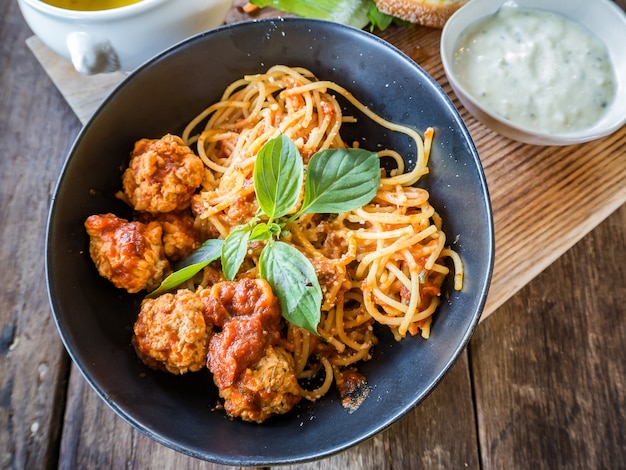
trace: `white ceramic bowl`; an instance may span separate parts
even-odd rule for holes
[[[48,47],[60,55],[71,60],[76,70],[86,75],[117,71],[131,71],[148,59],[183,39],[222,24],[234,0],[145,0],[126,6],[102,11],[78,11],[58,8],[38,0],[18,0],[21,11],[29,27]]]
[[[495,131],[509,138],[526,143],[542,145],[566,145],[590,141],[611,134],[626,123],[626,14],[612,0],[552,0],[548,3],[544,0],[472,0],[453,15],[446,24],[442,32],[441,45],[441,57],[444,69],[452,88],[461,102],[474,117]],[[456,76],[454,66],[454,58],[460,36],[471,24],[494,14],[504,3],[522,8],[545,10],[562,15],[586,28],[597,36],[606,46],[615,71],[617,86],[615,99],[600,120],[591,126],[582,130],[560,134],[541,133],[514,123],[486,108],[469,93]]]

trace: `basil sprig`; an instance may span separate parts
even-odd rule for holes
[[[305,172],[302,158],[294,142],[283,134],[267,142],[261,149],[256,159],[253,178],[259,212],[248,224],[236,226],[224,240],[209,240],[181,264],[176,271],[165,279],[160,287],[149,296],[154,297],[189,279],[207,265],[220,258],[224,275],[229,281],[235,278],[245,258],[249,241],[266,241],[259,259],[259,276],[267,281],[280,302],[282,314],[286,320],[315,334],[320,318],[322,291],[314,268],[310,261],[296,248],[279,240],[285,226],[305,213],[342,213],[358,208],[369,202],[376,194],[380,179],[380,168],[377,153],[359,149],[330,149],[321,151],[312,156]],[[303,180],[304,184],[304,199],[299,209],[295,210],[300,196]]]
[[[147,298],[154,298],[174,288],[184,282],[190,279],[212,262],[220,258],[222,254],[222,247],[225,241],[217,239],[210,239],[205,242],[187,258],[174,266],[174,271],[163,280],[158,288],[148,294]]]

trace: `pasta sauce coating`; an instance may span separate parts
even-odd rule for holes
[[[251,367],[246,369],[237,380],[231,386],[220,389],[220,394],[225,401],[224,408],[231,416],[238,417],[246,421],[262,422],[276,414],[283,414],[291,410],[301,399],[300,388],[295,374],[293,357],[281,347],[268,346],[263,357]]]
[[[125,289],[130,293],[135,293],[145,289],[150,289],[158,286],[164,274],[169,268],[169,261],[165,258],[162,240],[162,228],[158,223],[152,222],[145,224],[135,221],[130,222],[113,214],[91,215],[85,222],[85,226],[90,237],[89,251],[100,275],[110,280],[116,287]]]
[[[208,311],[223,310],[229,315],[225,320],[221,331],[214,336],[209,346],[208,367],[213,374],[215,383],[221,388],[230,386],[246,368],[256,363],[264,356],[267,346],[276,344],[280,338],[281,311],[278,301],[267,282],[262,280],[243,279],[237,282],[223,282],[212,287]]]

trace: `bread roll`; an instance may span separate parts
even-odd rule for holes
[[[431,27],[442,28],[449,17],[458,9],[470,0],[375,0],[376,5],[381,12],[385,13],[409,22]]]

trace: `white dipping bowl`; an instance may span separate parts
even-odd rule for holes
[[[40,0],[17,0],[23,17],[36,36],[47,46],[56,53],[70,60],[78,72],[88,75],[117,71],[131,71],[151,57],[186,38],[222,24],[234,0],[147,0],[114,9],[95,11],[79,11],[54,7]]]
[[[440,54],[445,72],[453,90],[461,102],[474,117],[493,130],[509,138],[526,143],[540,145],[567,145],[591,141],[613,133],[626,123],[626,13],[611,0],[552,0],[548,3],[544,0],[472,0],[454,14],[449,19],[442,31]],[[502,5],[547,11],[561,15],[579,24],[595,35],[606,47],[615,72],[616,94],[608,109],[596,123],[584,129],[563,133],[543,133],[517,124],[488,109],[471,95],[458,79],[454,66],[455,55],[460,36],[471,25],[496,13]]]

